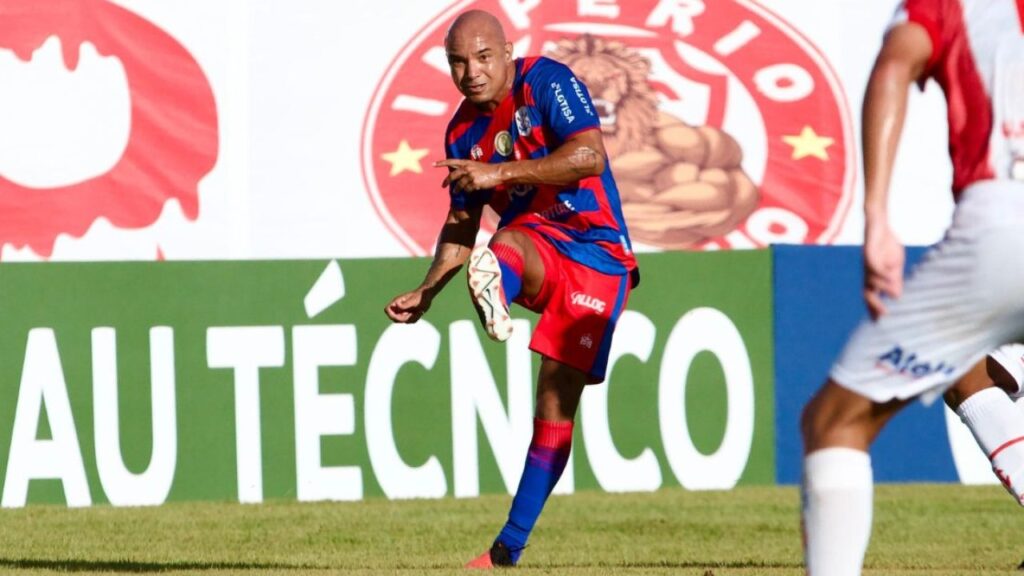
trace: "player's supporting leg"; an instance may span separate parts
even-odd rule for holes
[[[979,362],[945,394],[946,404],[953,408],[973,434],[977,442],[991,462],[994,471],[1007,490],[1019,504],[1024,505],[1024,419],[1019,409],[1007,394],[1007,389],[1020,389],[1013,375],[1002,362],[1007,359],[994,354]]]
[[[570,453],[575,415],[585,383],[585,376],[583,372],[550,359],[543,358],[538,383],[534,431],[522,477],[510,510],[508,520],[497,539],[512,551],[513,562],[518,560],[519,552],[523,549],[548,497],[563,472]]]
[[[538,379],[537,400],[533,435],[521,479],[505,524],[490,550],[468,564],[471,568],[489,568],[495,565],[516,565],[529,536],[552,490],[562,475],[570,454],[575,414],[587,379],[583,372],[551,359],[543,358]]]
[[[871,531],[873,500],[873,483],[871,463],[868,448],[884,425],[907,402],[891,402],[881,406],[829,380],[805,408],[802,421],[805,448],[804,469],[802,483],[802,518],[806,566],[809,574],[836,576],[859,576]]]

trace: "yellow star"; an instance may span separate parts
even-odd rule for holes
[[[422,169],[420,160],[429,153],[429,149],[412,149],[409,145],[408,141],[403,139],[400,143],[397,150],[393,152],[385,153],[381,155],[383,159],[391,164],[390,176],[395,176],[407,170],[416,173],[422,173]]]
[[[796,160],[809,156],[813,156],[821,160],[829,160],[827,148],[834,143],[834,139],[827,137],[817,135],[810,126],[804,126],[800,134],[796,135],[783,136],[782,139],[785,143],[793,147],[792,159]]]

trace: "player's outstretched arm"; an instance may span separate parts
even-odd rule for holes
[[[877,318],[887,311],[881,296],[899,297],[902,291],[905,248],[891,229],[888,216],[888,191],[897,148],[904,123],[910,86],[923,75],[932,50],[931,41],[926,31],[917,24],[907,23],[893,28],[888,34],[873,68],[865,96],[863,114],[863,151],[865,170],[864,298],[872,317]]]
[[[451,171],[443,185],[454,184],[460,191],[471,192],[492,189],[501,184],[540,184],[563,185],[572,184],[586,177],[600,175],[605,168],[606,158],[600,130],[595,128],[579,132],[571,137],[549,155],[544,158],[504,162],[493,164],[468,160],[452,159],[436,162],[435,167],[449,167]]]
[[[414,290],[395,297],[385,308],[385,313],[393,322],[404,323],[414,323],[427,312],[434,298],[457,272],[465,262],[475,242],[482,212],[482,205],[465,211],[450,209],[440,233],[433,261],[421,285]]]

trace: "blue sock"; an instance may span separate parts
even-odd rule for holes
[[[518,296],[522,288],[523,258],[517,249],[508,244],[498,242],[493,244],[491,248],[497,258],[502,275],[502,287],[507,305],[511,305],[512,301]]]
[[[502,286],[505,296],[507,306],[517,297],[521,290],[522,283],[521,278],[510,266],[499,260],[499,264],[502,274]]]
[[[552,422],[534,419],[534,433],[528,453],[525,467],[505,525],[496,540],[505,544],[510,550],[513,563],[517,562],[549,495],[564,471],[570,452],[574,422]]]

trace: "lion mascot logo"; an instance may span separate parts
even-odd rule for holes
[[[712,126],[690,126],[672,115],[659,111],[657,94],[647,81],[651,65],[642,55],[622,43],[586,34],[576,39],[563,39],[545,55],[567,64],[588,87],[599,114],[605,143],[620,192],[624,215],[634,240],[665,248],[691,248],[732,230],[757,207],[759,196],[757,188],[741,167],[742,149],[730,135]]]

